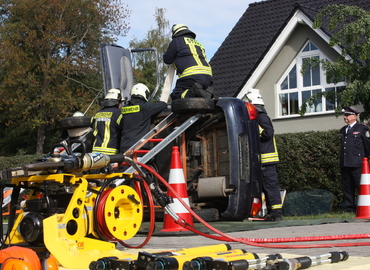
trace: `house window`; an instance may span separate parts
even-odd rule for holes
[[[336,97],[336,93],[341,93],[344,89],[346,83],[342,82],[335,84],[326,81],[326,77],[324,72],[320,66],[309,68],[302,74],[302,66],[308,61],[325,59],[329,61],[327,57],[323,54],[315,44],[310,41],[309,40],[285,72],[278,84],[278,103],[279,117],[282,117],[298,115],[298,112],[304,102],[307,102],[310,97],[316,93],[321,92],[328,92],[327,97],[321,96],[316,99],[313,105],[307,107],[306,114],[320,114],[334,111],[339,101]]]

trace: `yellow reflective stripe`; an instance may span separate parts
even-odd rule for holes
[[[179,74],[179,78],[181,78],[192,75],[200,74],[204,74],[212,76],[212,71],[211,67],[205,66],[193,66],[186,69],[181,73],[183,74]]]
[[[276,144],[276,140],[274,136],[273,139],[273,143],[275,152],[261,154],[261,163],[265,163],[278,162],[279,160]]]
[[[187,89],[181,94],[181,98],[185,98],[186,94],[188,93],[189,89]]]
[[[277,205],[273,205],[269,208],[274,209],[281,209],[282,208],[282,204],[275,204]]]
[[[112,118],[113,112],[100,112],[96,113],[94,117],[95,119],[102,118],[109,118],[110,120],[111,116]]]
[[[261,138],[262,133],[264,130],[259,124],[258,128],[259,126],[259,132]]]
[[[93,151],[94,153],[98,152],[106,154],[117,154],[118,152],[118,150],[113,148],[96,147],[93,147]]]
[[[140,112],[140,105],[136,105],[132,106],[122,107],[121,110],[122,114],[134,113],[139,112]]]
[[[261,162],[264,163],[274,162],[279,161],[278,153],[276,152],[272,153],[269,153],[261,154]]]
[[[202,44],[193,39],[192,39],[185,37],[184,40],[187,45],[188,45],[194,59],[198,66],[202,66],[202,63],[197,52],[196,47],[197,46],[201,48],[203,48]],[[203,53],[204,53],[203,49],[202,52]]]
[[[195,47],[193,46],[196,46],[200,47],[203,51],[204,49],[204,48],[202,44],[196,40],[191,38],[185,37],[184,36],[184,40],[187,45],[191,46]]]
[[[109,122],[107,121],[105,125],[104,132],[104,137],[103,142],[101,146],[101,147],[106,148],[107,148],[108,144],[110,141],[110,127],[111,123],[109,120]]]
[[[123,116],[121,113],[117,119],[116,123],[119,125],[120,125],[121,121],[123,117]]]

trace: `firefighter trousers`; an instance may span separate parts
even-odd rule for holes
[[[282,203],[279,185],[277,176],[276,167],[275,165],[270,165],[266,166],[262,166],[262,191],[264,192],[266,201],[267,210],[267,214],[277,217],[281,217],[282,213]]]

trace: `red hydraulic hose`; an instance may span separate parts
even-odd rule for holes
[[[149,223],[150,225],[148,233],[145,239],[141,244],[137,246],[133,246],[123,242],[124,241],[119,241],[120,244],[128,248],[140,248],[145,246],[149,241],[153,234],[155,230],[155,213],[153,197],[151,195],[150,197],[151,193],[149,186],[145,181],[141,181],[143,184],[147,197],[148,201],[149,217]],[[137,187],[137,190],[139,190],[139,187]]]
[[[111,241],[115,241],[128,248],[140,248],[146,245],[149,241],[155,229],[155,221],[154,204],[152,196],[149,196],[151,193],[150,189],[148,185],[145,181],[141,181],[142,183],[148,198],[148,205],[150,213],[150,228],[145,240],[140,245],[136,246],[132,246],[127,244],[120,240],[115,238],[109,231],[108,227],[106,226],[106,222],[104,212],[105,205],[107,200],[108,196],[112,190],[107,190],[103,191],[100,199],[97,203],[97,211],[98,229],[105,238]],[[135,183],[136,189],[139,190],[137,183]]]
[[[209,229],[221,236],[216,236],[204,233],[198,230],[192,226],[188,224],[180,217],[175,222],[187,229],[205,237],[210,238],[216,240],[223,241],[236,242],[254,246],[269,248],[286,248],[284,249],[293,248],[301,249],[312,248],[344,247],[351,246],[370,246],[370,242],[341,243],[323,244],[297,245],[268,244],[267,243],[297,242],[310,241],[338,240],[345,239],[355,239],[370,238],[369,234],[342,235],[332,236],[301,237],[291,238],[285,238],[269,239],[265,238],[261,239],[251,238],[236,238],[226,234],[220,231],[207,223],[196,214],[182,199],[172,187],[168,184],[166,180],[161,177],[158,173],[148,166],[142,163],[137,164],[141,166],[148,170],[160,180],[168,189],[172,191],[174,195],[191,214],[201,223]]]

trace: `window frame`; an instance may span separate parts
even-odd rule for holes
[[[346,84],[345,82],[329,83],[326,80],[326,75],[320,63],[319,72],[320,80],[318,85],[303,86],[304,78],[301,72],[304,59],[315,57],[319,57],[320,60],[333,61],[323,53],[318,46],[308,39],[299,51],[299,52],[281,76],[276,85],[276,96],[277,118],[288,118],[300,116],[298,112],[301,108],[304,100],[303,95],[309,91],[315,91],[319,90],[324,93],[328,89],[333,89],[342,91]],[[331,114],[335,112],[334,110],[339,101],[335,101],[334,108],[333,110],[327,110],[326,106],[328,101],[326,100],[325,96],[321,96],[321,106],[318,101],[315,106],[310,108],[308,106],[305,115],[312,115]],[[286,79],[289,83],[289,76],[294,66],[296,69],[296,88],[289,88],[289,84],[287,89],[282,89],[282,84]],[[284,106],[280,99],[282,95],[288,96],[288,100],[284,102],[286,106]],[[314,46],[315,50],[303,51],[307,47],[311,48],[311,44]],[[291,96],[297,96],[297,101],[289,97]],[[282,112],[285,108],[286,112]],[[313,71],[310,68],[310,73]],[[312,76],[311,81],[312,83]]]

